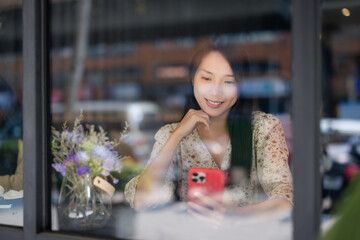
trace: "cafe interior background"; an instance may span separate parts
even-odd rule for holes
[[[276,115],[282,122],[290,154],[289,162],[291,169],[292,137],[291,101],[292,97],[292,59],[291,14],[291,0],[251,1],[190,1],[104,0],[52,0],[50,4],[51,30],[50,65],[50,95],[52,126],[60,130],[65,121],[72,123],[82,109],[85,123],[102,126],[111,139],[119,137],[127,121],[130,127],[128,134],[116,149],[123,156],[127,156],[122,162],[122,172],[116,176],[119,180],[112,200],[113,210],[121,212],[120,216],[108,226],[94,232],[96,236],[105,237],[131,238],[136,228],[136,214],[126,203],[123,193],[126,182],[141,171],[149,158],[156,131],[164,124],[179,121],[183,113],[186,98],[191,92],[188,76],[192,69],[189,63],[195,50],[199,45],[213,42],[235,50],[246,49],[247,57],[235,56],[230,60],[232,67],[242,72],[243,76],[238,86],[241,99],[249,109],[264,111]],[[360,2],[348,0],[326,0],[322,2],[321,49],[322,68],[321,91],[321,155],[320,159],[322,211],[322,222],[327,224],[348,184],[357,173],[360,163]],[[22,118],[23,76],[22,42],[27,40],[22,38],[22,2],[2,0],[0,7],[0,175],[15,173],[18,151],[18,139],[22,138],[23,129]],[[61,231],[56,210],[62,178],[54,169],[49,169],[52,173],[52,231]],[[0,224],[23,227],[23,214],[21,209],[11,213],[15,217],[10,221],[1,215],[4,210],[0,208]]]

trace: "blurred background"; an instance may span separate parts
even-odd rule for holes
[[[65,120],[71,122],[82,108],[86,123],[99,124],[108,132],[111,138],[118,138],[126,120],[130,126],[130,131],[117,150],[127,157],[117,190],[120,195],[118,201],[123,202],[121,195],[125,184],[131,177],[139,173],[148,159],[154,140],[153,135],[163,124],[180,121],[186,99],[191,90],[188,77],[193,68],[189,63],[197,47],[214,42],[237,51],[245,49],[247,56],[233,54],[231,65],[243,74],[238,86],[241,99],[249,109],[265,111],[276,115],[282,121],[289,149],[292,154],[291,105],[292,88],[291,83],[292,58],[291,37],[291,15],[292,9],[290,0],[195,1],[155,0],[52,0],[50,6],[51,30],[51,113],[53,126],[60,129]],[[331,213],[344,189],[358,171],[360,158],[360,2],[353,0],[323,0],[322,5],[322,78],[321,163],[323,214]],[[16,139],[21,138],[22,128],[21,104],[22,98],[22,24],[21,1],[1,0],[0,5],[0,168],[1,174],[14,172],[17,153]],[[54,174],[54,186],[58,186],[59,177]],[[289,161],[291,167],[291,155]]]
[[[71,120],[80,109],[84,110],[86,121],[102,124],[109,133],[116,137],[123,125],[125,120],[129,122],[131,135],[127,142],[130,149],[126,149],[133,160],[142,163],[147,160],[152,144],[154,133],[165,123],[180,121],[186,99],[191,92],[189,74],[193,68],[190,64],[191,59],[198,47],[213,42],[229,47],[233,51],[246,50],[247,57],[236,53],[230,60],[233,68],[241,72],[243,76],[238,87],[242,99],[250,109],[257,109],[277,114],[290,114],[291,82],[290,1],[272,1],[261,7],[251,1],[238,2],[229,0],[225,5],[212,1],[179,2],[175,1],[108,1],[59,1],[52,3],[52,85],[51,96],[53,125],[60,125],[66,120]],[[87,7],[85,3],[90,4],[87,14],[81,20],[79,12]]]
[[[14,174],[17,165],[18,145],[18,139],[22,139],[22,24],[21,1],[16,1],[12,2],[8,1],[0,1],[0,175]]]

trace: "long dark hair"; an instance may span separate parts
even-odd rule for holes
[[[251,109],[245,107],[239,99],[236,102],[230,110],[227,120],[227,124],[232,147],[231,156],[231,167],[241,167],[246,170],[247,176],[248,178],[250,175],[250,171],[252,163],[252,135],[253,135],[251,119]],[[193,91],[193,81],[195,73],[203,58],[210,52],[218,52],[222,54],[229,63],[229,56],[236,53],[230,49],[220,47],[216,45],[207,45],[199,50],[194,56],[191,63],[191,69],[190,82]],[[192,91],[191,95],[188,98],[185,106],[183,118],[190,109],[199,110],[201,109]],[[232,68],[237,79],[240,79],[241,74],[235,71],[233,66]],[[238,54],[244,54],[243,52]]]

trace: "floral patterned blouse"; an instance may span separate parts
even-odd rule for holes
[[[239,207],[261,202],[268,199],[280,198],[284,198],[293,203],[293,190],[292,177],[288,163],[288,151],[281,122],[273,115],[257,111],[252,114],[253,134],[253,151],[252,166],[249,180],[242,181],[238,184],[233,184],[225,187],[223,201],[231,202]],[[181,201],[187,201],[188,173],[191,167],[214,168],[219,168],[203,142],[195,128],[193,132],[182,139],[173,157],[165,176],[165,181],[163,186],[160,190],[159,199],[163,199],[171,200],[175,189],[174,179],[180,179],[178,182],[178,193]],[[155,135],[155,142],[148,165],[155,159],[171,134],[176,128],[179,123],[174,123],[163,126]],[[125,196],[131,207],[133,207],[138,178],[142,175],[140,174],[129,181],[125,188]],[[231,144],[229,140],[220,169],[226,172],[230,167]],[[180,174],[180,178],[175,178],[178,172],[177,169],[181,169]],[[255,166],[255,160],[257,160],[257,164]]]

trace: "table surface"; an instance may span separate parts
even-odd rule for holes
[[[0,224],[7,225],[15,226],[19,226],[22,227],[23,225],[23,215],[24,217],[23,210],[23,198],[14,199],[8,200],[6,200],[0,197],[0,205],[6,205],[11,204],[11,208],[0,208]]]
[[[220,226],[215,226],[206,222],[197,219],[187,213],[187,204],[173,204],[141,212],[137,212],[123,204],[117,206],[113,206],[112,215],[106,226],[100,229],[88,230],[85,233],[102,237],[113,237],[129,239],[170,239],[174,240],[193,239],[225,239],[229,240],[242,239],[238,236],[242,236],[246,239],[260,240],[265,239],[287,240],[292,238],[292,221],[289,213],[276,214],[249,218],[250,217],[227,217]],[[53,224],[52,230],[59,231],[57,224]]]
[[[225,218],[223,223],[219,226],[215,226],[199,220],[191,216],[187,212],[186,205],[182,204],[174,204],[151,210],[142,212],[137,212],[123,204],[113,206],[112,215],[107,225],[103,228],[86,231],[86,234],[109,237],[144,239],[209,239],[207,240],[216,239],[239,239],[239,235],[247,239],[272,239],[276,240],[287,239],[291,239],[293,228],[290,213],[270,215],[264,215],[252,218],[246,217],[231,217]],[[0,224],[23,227],[23,198],[18,199],[6,200],[0,198],[0,205],[7,204],[12,204],[11,209],[0,208]],[[56,206],[52,205],[52,231],[58,231],[57,216]],[[328,222],[323,219],[323,223]]]
[[[134,239],[171,239],[175,240],[190,239],[225,239],[229,240],[236,239],[250,239],[254,240],[261,239],[287,240],[292,238],[292,223],[290,213],[283,212],[278,214],[263,214],[256,216],[229,216],[225,217],[220,225],[217,225],[195,218],[187,213],[187,205],[176,204],[176,205],[168,206],[162,209],[158,209],[137,214],[135,224],[133,235]]]

